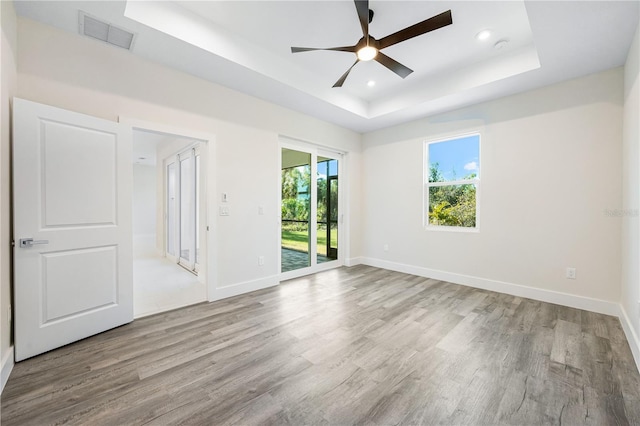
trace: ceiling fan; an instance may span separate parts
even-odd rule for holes
[[[373,17],[373,11],[369,9],[369,0],[354,0],[358,16],[363,33],[363,37],[353,46],[322,48],[291,47],[291,53],[321,50],[338,51],[355,53],[357,57],[356,61],[336,82],[332,87],[341,87],[352,69],[358,62],[363,61],[375,60],[404,79],[414,71],[384,54],[380,50],[409,39],[452,24],[451,10],[442,13],[389,35],[378,40],[369,35],[369,30],[368,26]]]

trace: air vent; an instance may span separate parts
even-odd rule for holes
[[[79,28],[80,34],[100,40],[127,50],[131,50],[135,38],[135,34],[107,23],[89,15],[81,11],[79,13]]]

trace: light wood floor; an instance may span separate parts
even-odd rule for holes
[[[4,426],[35,424],[209,424],[423,424],[548,424],[577,425],[640,424],[640,377],[617,318],[364,266],[322,272],[272,288],[210,304],[202,304],[150,317],[17,364],[2,395],[1,421]]]

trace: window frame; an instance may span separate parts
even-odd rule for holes
[[[422,213],[424,230],[433,231],[470,232],[475,233],[479,232],[480,228],[481,179],[481,171],[483,166],[482,157],[482,135],[480,131],[474,131],[465,133],[458,133],[423,141],[423,194]],[[429,182],[429,146],[433,144],[447,142],[466,138],[472,136],[478,136],[478,159],[479,167],[476,179],[461,179],[453,181],[437,182]],[[466,184],[474,184],[476,189],[475,227],[470,227],[439,225],[431,224],[429,220],[429,190],[431,187],[465,185]]]

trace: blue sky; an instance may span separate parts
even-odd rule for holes
[[[318,163],[317,166],[318,170],[317,170],[319,177],[323,178],[327,178],[327,164],[329,168],[329,176],[337,176],[338,172],[337,168],[338,168],[338,160],[332,160],[324,163],[324,161]]]
[[[428,145],[428,155],[429,165],[435,163],[439,163],[439,168],[446,180],[452,180],[461,179],[470,174],[475,173],[479,175],[479,135],[471,135],[471,136],[454,139],[443,142],[432,143]]]

